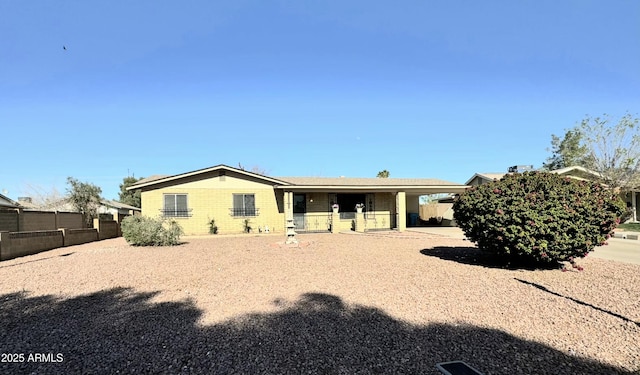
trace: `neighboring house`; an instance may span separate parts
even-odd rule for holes
[[[110,216],[112,221],[113,220],[121,221],[123,217],[131,215],[141,215],[141,209],[133,206],[128,205],[112,200],[101,200],[98,210],[98,214],[106,214]],[[75,208],[65,197],[45,204],[35,204],[30,197],[19,197],[19,202],[22,207],[27,210],[49,211],[68,212],[76,212]]]
[[[98,214],[110,214],[113,218],[126,216],[139,215],[141,214],[141,209],[133,206],[127,205],[123,203],[117,201],[111,200],[102,200],[101,205],[98,209]]]
[[[327,231],[331,229],[351,230],[355,216],[355,204],[363,203],[366,230],[397,228],[400,232],[406,228],[408,214],[419,214],[419,195],[463,192],[468,186],[435,179],[291,177],[270,177],[222,165],[171,176],[156,176],[142,180],[130,186],[128,190],[141,190],[142,214],[146,216],[160,216],[174,219],[179,222],[187,234],[204,234],[209,232],[209,223],[213,220],[221,233],[240,233],[249,225],[254,232],[268,230],[285,233],[286,218],[293,218],[296,232],[309,231]],[[339,205],[339,222],[331,223],[333,204]]]
[[[597,180],[601,177],[599,173],[580,166],[573,166],[551,171],[549,172],[579,180]],[[632,216],[630,221],[637,222],[640,217],[640,212],[638,206],[638,202],[640,202],[640,186],[639,188],[621,192],[620,196],[627,205],[632,211]],[[475,186],[501,179],[505,175],[509,173],[475,173],[466,183],[466,185]]]
[[[22,208],[19,203],[18,203],[7,197],[1,194],[0,195],[0,209],[20,209]]]

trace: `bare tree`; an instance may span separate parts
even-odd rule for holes
[[[605,114],[603,117],[585,118],[578,127],[582,137],[582,141],[586,149],[586,167],[598,172],[606,184],[615,189],[628,189],[640,186],[640,127],[638,118],[634,118],[628,113],[612,125],[611,117]]]
[[[56,209],[66,204],[67,200],[55,187],[47,188],[37,185],[26,183],[23,192],[26,197],[30,198],[30,202],[34,208],[43,209]]]

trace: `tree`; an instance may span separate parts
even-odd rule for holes
[[[31,203],[32,207],[40,209],[59,209],[66,204],[66,199],[55,187],[47,188],[37,185],[27,183],[23,190],[24,193],[29,200],[28,202]]]
[[[616,190],[640,187],[640,120],[627,113],[613,125],[610,116],[605,114],[601,117],[587,117],[578,125],[572,129],[567,130],[562,139],[552,134],[552,156],[547,159],[543,166],[547,171],[575,165],[591,169],[600,175],[603,183]]]
[[[67,181],[69,187],[67,188],[68,200],[78,212],[81,212],[84,216],[87,226],[90,226],[94,218],[98,216],[98,207],[100,206],[101,196],[101,188],[90,183],[81,182],[74,178],[68,176]]]
[[[141,208],[141,190],[125,190],[130,186],[141,180],[142,178],[137,179],[137,178],[130,176],[123,178],[123,183],[119,185],[120,190],[119,195],[119,200],[120,202],[134,207]]]
[[[552,133],[551,149],[546,149],[552,152],[552,156],[547,158],[547,159],[543,164],[543,169],[548,170],[554,170],[572,166],[586,166],[587,162],[587,147],[582,142],[583,136],[579,129],[572,129],[567,130],[563,138],[559,137]]]
[[[606,114],[601,117],[587,117],[580,124],[584,144],[587,149],[586,156],[586,167],[598,172],[601,176],[605,184],[614,189],[628,189],[640,186],[640,120],[627,113],[614,125],[611,124],[611,117]]]
[[[248,171],[257,174],[259,174],[265,176],[267,175],[267,170],[257,165],[255,165]],[[245,171],[246,171],[246,169],[239,161],[238,165],[238,169]]]
[[[379,172],[378,171],[377,177],[380,178],[389,178],[390,174],[390,172],[386,169]]]

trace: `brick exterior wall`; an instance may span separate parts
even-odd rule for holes
[[[282,191],[277,191],[269,184],[258,179],[254,180],[228,171],[225,176],[206,176],[202,179],[188,180],[173,184],[167,184],[151,190],[143,190],[141,195],[143,215],[156,217],[162,214],[165,194],[186,194],[190,217],[169,217],[179,223],[187,235],[209,234],[209,221],[215,219],[219,234],[242,233],[244,229],[244,223],[245,217],[232,217],[233,199],[233,194],[255,194],[255,205],[258,212],[257,216],[248,218],[254,231],[259,227],[269,226],[271,232],[280,232],[284,234],[284,216],[282,198]]]
[[[287,204],[287,197],[290,192],[274,189],[271,183],[231,171],[225,171],[225,176],[220,176],[218,170],[208,174],[199,175],[142,188],[142,215],[156,217],[162,215],[165,194],[186,194],[189,217],[167,217],[180,224],[186,235],[209,234],[209,221],[214,218],[220,234],[242,233],[244,229],[244,217],[235,217],[231,214],[234,194],[254,194],[258,216],[248,218],[254,231],[267,225],[272,233],[285,233],[285,212],[293,213]],[[406,218],[396,218],[396,205],[400,203],[400,208],[404,211],[406,206],[404,193],[400,192],[401,199],[396,203],[396,193],[374,193],[374,211],[365,213],[365,230],[390,229],[399,221],[401,225],[406,225]],[[320,231],[327,230],[332,222],[328,192],[306,192],[307,229]],[[352,230],[355,219],[340,219],[331,224],[339,231]]]

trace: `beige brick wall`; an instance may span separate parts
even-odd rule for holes
[[[244,229],[244,217],[233,217],[230,209],[233,208],[233,194],[254,194],[258,215],[254,217],[249,217],[251,227],[257,232],[259,226],[263,228],[268,225],[271,231],[284,233],[284,214],[282,210],[282,191],[275,191],[271,185],[255,180],[247,180],[228,172],[221,181],[221,176],[211,176],[203,180],[178,183],[173,186],[163,186],[152,190],[142,191],[142,207],[143,215],[155,217],[161,215],[165,194],[186,194],[191,216],[183,218],[171,218],[181,225],[186,235],[203,234],[209,234],[209,221],[215,219],[219,234],[242,233]]]

